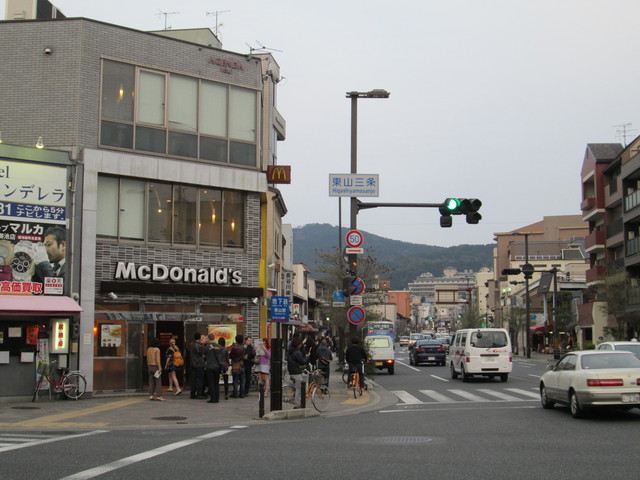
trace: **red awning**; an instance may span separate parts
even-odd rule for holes
[[[546,328],[546,331],[549,331],[550,329],[551,328],[543,324],[539,325],[532,326],[530,327],[530,331],[533,333],[544,333]]]
[[[23,295],[0,295],[0,315],[41,316],[76,315],[82,312],[82,308],[70,297],[62,296],[45,296]]]

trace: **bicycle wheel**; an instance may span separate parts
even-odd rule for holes
[[[321,412],[325,412],[329,408],[331,401],[331,395],[329,389],[326,385],[321,385],[313,388],[311,395],[311,400],[314,407],[317,411]]]
[[[86,389],[86,380],[81,374],[77,373],[71,373],[65,377],[62,383],[62,389],[65,395],[70,399],[77,400],[85,393]]]
[[[352,376],[351,382],[350,386],[351,386],[353,390],[353,394],[354,398],[357,398],[358,394],[360,378],[359,380],[359,374],[355,372]]]
[[[342,380],[345,384],[349,384],[349,380],[350,376],[348,369],[344,369],[342,375]]]
[[[295,390],[293,386],[289,385],[283,385],[282,390],[282,401],[286,403],[293,404],[295,404]]]

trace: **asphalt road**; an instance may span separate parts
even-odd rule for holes
[[[467,383],[450,379],[448,368],[431,366],[409,367],[407,355],[400,349],[395,375],[380,374],[375,377],[376,390],[395,397],[397,402],[387,402],[378,409],[345,415],[220,426],[196,426],[147,429],[39,430],[1,431],[0,450],[0,477],[4,480],[74,478],[78,479],[199,478],[222,476],[226,479],[288,479],[300,478],[397,479],[539,479],[543,478],[620,479],[636,478],[638,467],[637,445],[640,409],[629,412],[603,411],[582,420],[574,420],[564,406],[544,411],[535,397],[538,377],[545,369],[545,364],[519,359],[514,362],[514,372],[506,383],[495,380],[477,379]],[[11,436],[33,437],[34,442],[23,447],[17,442],[12,450]]]

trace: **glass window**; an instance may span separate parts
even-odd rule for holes
[[[165,153],[166,149],[166,131],[164,130],[138,126],[136,129],[136,149],[139,150],[158,153]]]
[[[196,132],[197,126],[197,91],[198,83],[196,79],[178,75],[170,75],[169,106],[169,128],[179,130],[191,132]]]
[[[179,186],[174,186],[173,205],[174,230],[173,235],[174,243],[196,245],[197,221],[196,205],[197,189],[193,187]]]
[[[249,144],[237,142],[230,142],[230,163],[238,165],[255,166],[256,164],[256,148],[255,144]]]
[[[144,239],[144,216],[145,182],[137,180],[122,178],[120,182],[119,219],[119,237],[124,238],[140,240]]]
[[[133,121],[133,107],[135,70],[134,66],[112,61],[104,61],[103,66],[102,109],[102,117],[105,118],[124,121]]]
[[[200,158],[206,160],[227,163],[227,141],[215,138],[204,137],[200,137]]]
[[[200,191],[199,206],[199,215],[200,219],[199,224],[200,231],[199,240],[200,245],[209,246],[215,246],[220,247],[221,243],[222,209],[222,191],[209,189]]]
[[[230,93],[229,132],[229,137],[234,139],[255,142],[256,136],[256,95],[254,91],[240,88],[231,88]]]
[[[183,133],[169,132],[169,154],[184,157],[197,158],[197,136]]]
[[[223,242],[223,247],[234,247],[243,248],[244,228],[244,193],[236,191],[223,191],[224,211]]]
[[[142,70],[139,75],[139,86],[137,98],[138,103],[137,120],[143,123],[158,125],[165,125],[165,75]]]
[[[106,236],[115,238],[118,234],[118,195],[119,183],[117,178],[112,177],[98,176],[97,207],[97,235]]]
[[[133,147],[133,126],[129,124],[124,124],[106,121],[101,121],[101,132],[100,141],[101,145],[132,149]]]
[[[200,96],[200,133],[222,137],[227,137],[227,93],[228,87],[224,85],[211,82],[204,81],[201,83]]]
[[[150,242],[163,242],[168,243],[171,241],[172,223],[172,190],[171,185],[160,183],[150,183],[148,186],[149,196],[148,219],[148,230],[149,228],[148,238]]]

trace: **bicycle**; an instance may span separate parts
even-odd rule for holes
[[[349,387],[351,386],[350,382],[351,378],[350,379],[351,374],[350,370],[348,368],[344,368],[343,370],[342,377],[342,381]],[[365,376],[364,386],[364,390],[368,390],[373,388],[371,383],[368,379],[366,375]]]
[[[312,380],[308,384],[305,396],[306,399],[310,399],[315,409],[319,412],[324,412],[329,408],[331,401],[331,394],[327,384],[325,382],[324,376],[321,370],[317,369],[310,371],[305,369],[302,373]],[[294,404],[295,406],[295,388],[290,384],[282,386],[282,400],[287,403]]]
[[[349,388],[353,389],[354,398],[357,398],[358,396],[362,396],[364,388],[361,384],[360,377],[360,371],[358,367],[350,367],[349,372],[350,379],[349,382]]]
[[[49,394],[51,394],[51,388],[56,393],[63,392],[68,399],[77,400],[86,392],[86,380],[79,370],[68,371],[68,369],[64,369],[62,374],[58,380],[55,379],[53,373],[55,371],[54,366],[58,361],[55,360],[50,362],[42,361],[38,364],[37,372],[40,376],[36,383],[32,402],[35,402],[42,385],[46,379],[49,384]]]

